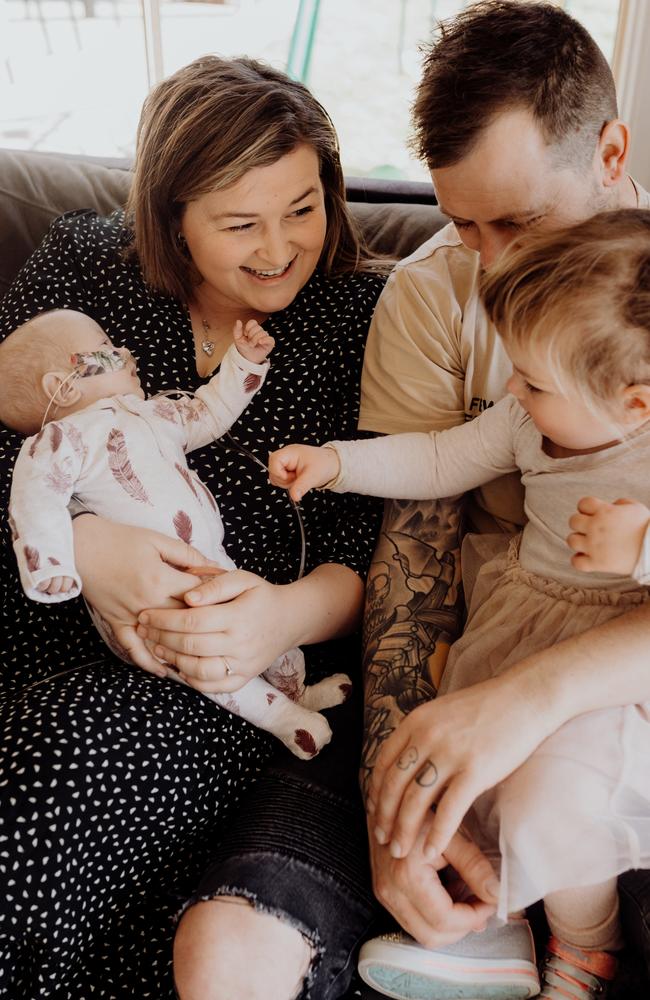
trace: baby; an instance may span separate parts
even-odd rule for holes
[[[9,514],[22,586],[30,599],[52,603],[78,596],[82,583],[74,563],[73,535],[68,506],[73,497],[83,508],[114,521],[174,534],[226,571],[236,567],[223,548],[223,526],[214,497],[187,464],[185,454],[227,433],[265,381],[274,342],[256,322],[236,323],[231,344],[216,374],[191,397],[160,395],[146,401],[134,359],[126,348],[115,348],[98,324],[82,313],[64,309],[42,313],[15,331],[0,345],[0,417],[5,424],[27,435],[14,469]],[[293,648],[235,693],[207,694],[215,702],[275,735],[297,756],[308,760],[332,739],[329,724],[316,710],[344,702],[350,690],[350,678],[340,673],[306,688],[303,653]],[[128,662],[129,657],[103,619],[89,606],[94,623],[111,650]]]

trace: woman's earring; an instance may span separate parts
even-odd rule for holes
[[[179,230],[176,234],[176,242],[178,247],[180,251],[185,257],[189,259],[191,257],[188,245],[186,240],[183,234]]]

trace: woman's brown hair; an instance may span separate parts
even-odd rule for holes
[[[337,135],[328,114],[305,86],[263,63],[247,58],[225,59],[207,55],[192,62],[156,86],[145,101],[138,129],[134,177],[127,205],[127,218],[135,233],[131,252],[137,254],[146,283],[186,302],[200,279],[177,233],[186,203],[208,192],[233,185],[251,169],[271,165],[303,143],[313,148],[318,155],[327,219],[327,231],[319,265],[327,273],[345,273],[360,270],[386,270],[386,266],[372,256],[347,208]]]

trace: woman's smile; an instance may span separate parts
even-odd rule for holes
[[[275,269],[260,269],[242,265],[242,269],[254,278],[266,283],[279,279],[281,280],[287,276],[292,266],[298,255],[296,254],[287,264]]]

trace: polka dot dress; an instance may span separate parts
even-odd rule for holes
[[[277,749],[272,738],[219,708],[199,694],[121,664],[110,655],[94,631],[79,600],[51,606],[29,602],[21,593],[6,518],[2,525],[2,643],[0,717],[0,996],[18,1000],[40,998],[172,998],[171,951],[175,914],[194,889],[241,797]],[[265,461],[268,451],[292,440],[312,442],[355,436],[360,375],[366,332],[383,280],[370,274],[331,278],[316,274],[288,309],[271,317],[265,326],[277,341],[267,382],[232,430],[233,441],[217,442],[190,455],[188,459],[217,498],[224,523],[226,548],[237,564],[276,583],[295,579],[300,561],[300,537],[294,513],[283,492],[270,487],[262,470],[240,450],[240,446]],[[0,332],[3,336],[42,309],[75,308],[93,316],[117,345],[127,345],[138,358],[141,380],[148,394],[170,387],[197,387],[190,319],[184,306],[145,287],[137,265],[123,257],[129,237],[119,214],[104,220],[89,212],[75,212],[58,219],[0,306]],[[338,562],[365,574],[379,526],[380,504],[363,498],[314,492],[306,498],[303,513],[307,538],[307,571],[322,562]],[[21,442],[19,435],[1,428],[2,502],[6,512],[11,470]],[[326,644],[306,650],[312,679],[340,666],[341,643],[333,654]]]

